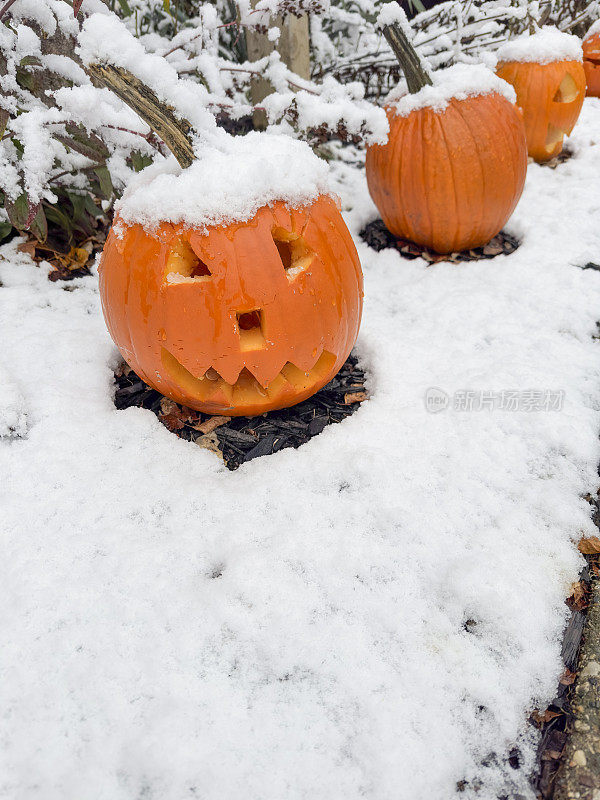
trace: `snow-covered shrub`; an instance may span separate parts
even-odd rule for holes
[[[388,128],[383,111],[363,99],[361,84],[342,85],[332,77],[319,84],[300,79],[283,64],[277,52],[254,63],[244,61],[244,48],[233,44],[243,37],[244,26],[269,24],[270,13],[303,12],[305,0],[294,5],[262,0],[256,13],[249,5],[211,4],[187,0],[186,14],[180,19],[184,4],[171,5],[153,0],[120,0],[116,8],[121,19],[99,0],[85,0],[79,16],[66,0],[16,0],[0,27],[1,119],[4,128],[0,151],[2,201],[7,218],[17,229],[31,229],[40,241],[47,237],[48,220],[66,231],[67,250],[77,226],[89,227],[100,212],[93,198],[109,204],[137,170],[166,155],[165,146],[142,120],[108,89],[94,85],[81,59],[89,59],[91,47],[95,61],[125,66],[201,133],[217,117],[235,120],[254,111],[249,99],[250,80],[258,75],[268,78],[275,90],[263,104],[270,125],[289,135],[320,140],[335,136],[353,140],[382,140]]]
[[[136,171],[168,154],[163,143],[142,120],[108,89],[94,84],[82,62],[82,26],[89,43],[102,18],[110,21],[115,35],[96,35],[96,60],[115,63],[137,43],[136,56],[127,62],[141,80],[159,72],[165,80],[154,88],[163,101],[177,107],[185,94],[190,102],[180,113],[200,132],[216,118],[230,129],[247,129],[255,108],[250,100],[252,80],[266,77],[274,90],[260,105],[272,130],[319,144],[335,137],[354,144],[383,140],[388,126],[378,102],[401,78],[397,62],[374,24],[382,0],[238,0],[74,0],[15,0],[0,22],[0,177],[1,206],[0,237],[14,227],[32,230],[39,240],[49,239],[64,250],[95,227],[95,219],[107,209]],[[415,45],[434,68],[460,61],[479,61],[513,34],[522,32],[533,19],[553,21],[565,30],[575,30],[600,15],[600,0],[552,0],[548,3],[527,3],[523,0],[449,0],[414,17]],[[312,77],[307,81],[289,70],[276,51],[258,61],[248,62],[244,32],[256,27],[275,42],[279,35],[282,15],[310,13],[312,62]]]
[[[600,16],[600,2],[596,0],[554,0],[535,2],[524,0],[447,0],[415,16],[411,23],[415,33],[413,42],[417,50],[434,68],[446,67],[458,62],[476,62],[495,52],[509,38],[525,31],[532,22],[556,25],[562,30],[582,35],[592,21]],[[397,62],[384,40],[374,31],[373,22],[384,3],[380,0],[332,0],[328,16],[313,18],[311,31],[314,54],[313,79],[318,80],[329,74],[342,82],[357,81],[365,86],[365,98],[376,100],[389,92],[396,84],[401,75]]]

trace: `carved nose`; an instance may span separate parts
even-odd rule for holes
[[[258,350],[265,347],[265,339],[263,329],[264,317],[264,313],[262,309],[255,309],[248,311],[241,311],[237,313],[237,323],[240,339],[240,351],[248,351]]]

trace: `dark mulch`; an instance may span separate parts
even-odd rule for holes
[[[551,169],[556,169],[558,166],[572,158],[574,154],[573,151],[568,148],[564,148],[559,155],[552,159],[548,161],[543,163],[541,166],[547,167]]]
[[[373,250],[380,251],[387,248],[393,248],[399,251],[403,257],[410,259],[422,258],[431,263],[446,261],[452,262],[469,261],[494,258],[499,255],[508,255],[514,252],[519,246],[520,242],[514,237],[502,231],[484,246],[475,249],[443,255],[438,254],[412,242],[397,238],[388,231],[380,218],[368,224],[361,232],[360,236]]]
[[[353,413],[366,397],[364,372],[357,366],[357,358],[351,354],[337,376],[314,396],[291,408],[266,413],[257,417],[225,417],[208,415],[180,405],[165,397],[142,381],[126,364],[115,373],[116,390],[114,401],[117,408],[140,407],[151,410],[167,428],[180,437],[220,454],[229,470],[234,470],[242,464],[255,458],[271,454],[287,447],[297,448],[321,432],[327,425],[339,422]]]
[[[572,613],[563,637],[562,654],[564,669],[557,688],[556,695],[547,709],[534,713],[531,718],[532,723],[541,729],[542,735],[537,754],[536,770],[532,781],[538,797],[542,800],[552,800],[554,793],[554,784],[572,724],[571,700],[572,688],[577,675],[578,661],[591,593],[591,578],[600,574],[600,554],[585,554],[587,563],[581,573],[579,582],[574,585],[572,594],[566,601]],[[597,527],[600,528],[600,491],[594,496],[589,494],[585,498],[594,509],[592,518]]]

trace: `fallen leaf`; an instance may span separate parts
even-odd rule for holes
[[[571,592],[566,602],[570,609],[576,611],[584,611],[589,605],[589,596],[590,592],[589,585],[583,581],[579,581],[571,585]]]
[[[578,546],[579,551],[584,554],[590,555],[593,554],[600,553],[600,538],[595,536],[590,537],[584,537],[580,539]]]
[[[89,257],[87,249],[80,247],[72,247],[68,254],[57,256],[58,260],[70,271],[73,270],[80,269],[86,265]]]
[[[199,437],[194,441],[198,446],[213,452],[223,459],[223,454],[220,449],[220,445],[216,433],[212,432],[210,433]]]
[[[185,406],[181,406],[169,399],[164,397],[161,399],[159,417],[160,421],[171,431],[181,430],[187,423],[193,420],[195,412]]]
[[[537,710],[533,711],[531,715],[532,720],[539,726],[545,725],[553,719],[561,715],[561,712],[553,711],[547,708],[542,714]]]
[[[17,246],[17,251],[25,253],[31,257],[31,258],[35,258],[36,250],[35,243],[32,241],[27,241]]]
[[[223,416],[212,416],[203,422],[192,425],[191,427],[204,434],[208,434],[217,428],[231,421],[231,417]]]
[[[495,256],[500,254],[504,252],[503,246],[497,240],[493,240],[487,244],[483,248],[483,254],[487,256]]]
[[[577,673],[572,671],[565,667],[565,669],[559,681],[561,685],[569,686],[573,684],[576,678]]]
[[[555,760],[559,760],[562,756],[562,751],[552,750],[547,750],[542,753],[541,758],[542,761]]]
[[[350,392],[345,393],[344,398],[344,404],[348,405],[356,403],[361,402],[367,398],[367,392],[364,390],[360,391]]]

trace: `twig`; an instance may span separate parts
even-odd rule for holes
[[[52,182],[68,174],[72,174],[78,172],[82,172],[93,171],[101,167],[106,166],[104,162],[98,162],[86,167],[81,168],[77,168],[70,170],[65,170],[49,178],[47,182]]]
[[[7,0],[0,10],[0,20],[2,19],[4,15],[16,1],[17,0]]]

